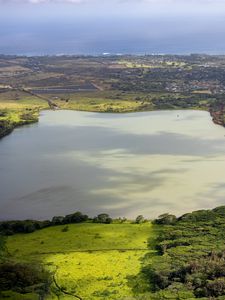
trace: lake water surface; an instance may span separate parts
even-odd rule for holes
[[[142,214],[147,217],[154,217],[166,212],[174,213],[178,215],[194,210],[214,207],[225,204],[225,129],[212,123],[209,113],[200,111],[165,111],[123,114],[105,114],[70,111],[46,111],[41,113],[39,123],[18,128],[11,134],[0,141],[0,189],[1,193],[0,202],[0,219],[21,219],[30,218],[41,219],[50,218],[55,215],[63,215],[79,210],[92,216],[102,212],[107,212],[114,217],[122,216],[133,217]]]

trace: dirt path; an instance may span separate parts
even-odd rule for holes
[[[117,251],[121,252],[132,251],[141,251],[146,252],[150,250],[146,248],[122,248],[118,249],[114,248],[116,249],[95,249],[77,250],[60,251],[54,252],[55,251],[45,252],[40,252],[36,254],[41,255],[58,254],[79,253],[84,253],[101,252],[106,252]]]
[[[32,92],[31,91],[24,88],[20,88],[17,90],[28,94],[32,96],[36,97],[40,99],[48,102],[50,108],[53,109],[58,109],[59,107],[50,99],[36,94]]]

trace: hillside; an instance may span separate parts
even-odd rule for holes
[[[225,207],[219,207],[212,210],[202,210],[187,214],[177,218],[173,215],[165,214],[156,219],[152,224],[148,222],[139,223],[115,221],[110,224],[98,224],[88,221],[79,224],[55,225],[27,234],[14,234],[7,237],[4,253],[0,267],[1,299],[16,299],[85,299],[89,300],[106,299],[154,300],[169,299],[217,299],[221,300],[225,299],[225,247],[224,243],[225,213]],[[2,278],[2,271],[7,263],[11,266],[11,276],[15,267],[30,266],[34,271],[39,264],[39,285],[14,287],[7,291]],[[29,275],[29,267],[24,274]],[[40,265],[45,269],[40,271]],[[45,290],[42,289],[45,283]],[[13,273],[18,275],[18,271]]]

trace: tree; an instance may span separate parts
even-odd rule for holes
[[[63,224],[64,218],[65,217],[59,216],[54,216],[52,219],[52,224],[55,225],[59,225]]]
[[[171,225],[175,224],[177,220],[176,216],[166,213],[167,214],[160,215],[155,221],[156,224]]]
[[[97,223],[101,223],[108,224],[112,223],[113,220],[112,219],[108,214],[104,213],[103,213],[101,214],[100,214],[92,220],[94,221],[92,222]]]
[[[75,212],[75,213],[67,215],[65,217],[63,222],[66,224],[75,223],[79,223],[84,222],[88,220],[88,216],[86,215],[84,215],[80,212]]]
[[[143,216],[144,215],[138,215],[135,220],[136,225],[137,224],[140,224],[144,222],[145,220]]]

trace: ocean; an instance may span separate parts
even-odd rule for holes
[[[100,55],[104,53],[115,54],[184,54],[197,53],[220,54],[225,53],[225,20],[224,13],[205,14],[181,13],[170,14],[170,13],[157,14],[155,15],[150,13],[142,14],[128,14],[122,13],[119,15],[111,14],[106,12],[87,14],[76,12],[70,14],[65,12],[60,15],[59,11],[52,13],[43,13],[42,11],[24,10],[20,9],[17,15],[15,10],[10,12],[5,9],[5,13],[3,16],[4,11],[0,10],[0,54],[46,55],[69,54]]]

